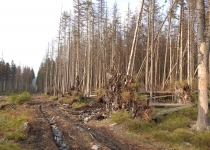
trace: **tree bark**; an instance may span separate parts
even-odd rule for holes
[[[207,77],[206,60],[206,51],[204,35],[205,27],[205,15],[204,0],[197,0],[196,7],[197,5],[197,15],[198,31],[197,35],[198,45],[198,92],[198,115],[196,124],[191,128],[199,131],[205,130],[209,130],[208,110],[208,104],[207,85]]]

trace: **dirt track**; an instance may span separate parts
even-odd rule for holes
[[[102,108],[91,107],[93,108],[86,108],[82,110],[76,110],[71,108],[67,105],[58,104],[52,101],[47,101],[46,98],[39,96],[33,96],[32,101],[25,106],[31,117],[31,129],[28,134],[29,138],[28,143],[23,143],[23,147],[31,149],[40,150],[86,150],[123,150],[152,149],[135,145],[131,142],[124,140],[115,135],[113,131],[106,127],[94,125],[94,123],[84,123],[84,116],[88,116],[88,113],[94,112],[95,110],[99,110]]]

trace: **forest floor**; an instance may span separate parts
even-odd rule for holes
[[[27,102],[22,105],[17,105],[14,110],[6,109],[1,109],[2,113],[11,111],[10,113],[14,115],[16,112],[16,117],[20,112],[27,115],[27,119],[26,120],[29,124],[29,129],[25,132],[27,136],[24,140],[20,140],[16,141],[20,147],[19,149],[34,150],[94,150],[149,150],[170,149],[174,149],[170,143],[163,140],[154,139],[151,133],[139,133],[131,132],[127,127],[120,123],[116,122],[108,115],[107,117],[102,104],[96,103],[95,104],[93,100],[89,100],[89,105],[82,108],[72,108],[70,104],[60,103],[57,101],[49,100],[48,96],[42,95],[32,95],[31,100]],[[0,132],[0,139],[5,134]],[[188,146],[189,150],[194,148],[190,146]],[[176,149],[181,149],[184,147],[180,147]]]
[[[87,150],[91,149],[96,150],[96,149],[109,150],[107,149],[116,150],[135,150],[141,149],[152,150],[159,149],[160,144],[150,143],[146,143],[142,141],[141,137],[134,136],[130,133],[126,132],[124,128],[111,122],[107,118],[107,120],[100,121],[96,119],[86,122],[83,121],[86,119],[81,119],[86,113],[93,112],[97,109],[100,110],[100,108],[96,108],[96,105],[90,108],[86,107],[83,110],[79,109],[75,109],[71,108],[67,105],[57,103],[54,101],[49,101],[46,96],[33,95],[31,101],[21,106],[24,111],[26,111],[29,117],[30,127],[27,140],[21,141],[21,147],[26,149],[41,150],[56,150],[58,149],[65,150],[69,149],[74,150]]]

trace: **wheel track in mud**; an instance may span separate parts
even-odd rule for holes
[[[45,118],[45,120],[46,118],[49,124],[50,124],[51,130],[52,136],[53,134],[55,144],[57,145],[60,150],[69,150],[69,147],[65,140],[64,136],[63,135],[59,129],[56,124],[51,122],[52,118],[43,110],[43,105],[40,105],[39,109],[43,114]]]
[[[73,112],[66,110],[65,111],[69,113],[65,113],[64,115],[64,110],[61,110],[58,106],[50,105],[51,108],[52,106],[52,110],[59,115],[61,115],[65,117],[65,119],[69,119],[71,121],[75,123],[73,124],[85,131],[90,137],[91,138],[101,145],[104,147],[102,148],[113,150],[133,150],[137,149],[129,145],[125,144],[122,143],[114,139],[113,136],[106,133],[100,129],[95,128],[91,126],[86,125],[81,121],[74,121],[76,120],[72,118],[76,117],[70,114]]]
[[[86,124],[79,119],[79,115],[83,112],[76,110],[71,109],[64,106],[63,105],[52,102],[41,100],[39,101],[35,101],[34,105],[38,106],[39,108],[38,112],[36,113],[41,113],[44,118],[45,118],[49,130],[51,127],[51,133],[54,138],[54,142],[58,149],[65,150],[69,149],[72,150],[80,150],[93,149],[93,146],[98,146],[98,150],[135,150],[140,149],[132,145],[130,145],[126,143],[124,144],[114,138],[113,133],[109,132],[105,129]],[[66,141],[66,146],[63,147],[56,143],[55,136],[52,129],[52,125],[56,125],[56,127],[60,133],[58,134],[62,133],[63,139],[65,140],[64,144]]]

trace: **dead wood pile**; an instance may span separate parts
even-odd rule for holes
[[[189,86],[189,85],[186,84],[184,85],[180,88],[176,88],[175,90],[176,102],[179,103],[185,103],[194,102],[194,100],[191,94],[191,90]]]
[[[125,80],[122,79],[122,75],[112,70],[112,72],[106,74],[106,80],[105,93],[100,99],[104,104],[105,102],[106,110],[108,113],[112,113],[118,110],[122,110],[120,109],[126,110],[132,113],[132,117],[138,117],[149,121],[150,119],[149,115],[151,111],[151,108],[148,106],[147,105],[146,101],[143,102],[136,98],[135,93],[133,93],[138,91],[134,91],[129,87],[132,85],[131,78],[127,77],[126,78]],[[123,98],[123,95],[122,97],[123,92],[125,92],[129,94],[128,97],[128,99]],[[124,82],[127,81],[129,82]]]

